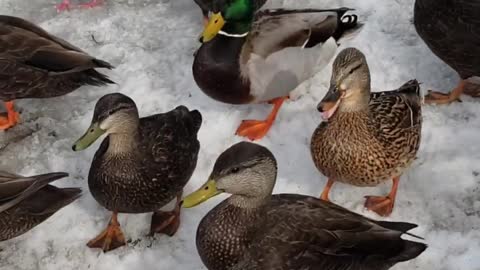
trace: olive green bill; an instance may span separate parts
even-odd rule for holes
[[[75,143],[72,147],[73,151],[79,151],[83,150],[87,148],[92,144],[101,136],[106,132],[100,128],[98,123],[93,123],[82,137],[78,140]]]
[[[216,186],[216,182],[213,180],[209,180],[201,187],[196,191],[190,194],[183,199],[182,203],[182,207],[186,208],[190,208],[198,205],[208,200],[209,199],[214,197],[222,193],[222,192],[218,190]]]

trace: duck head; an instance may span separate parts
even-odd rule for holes
[[[208,181],[196,191],[184,198],[182,206],[188,208],[196,206],[221,193],[228,193],[238,197],[247,198],[252,201],[259,201],[271,195],[276,180],[277,164],[273,154],[266,148],[257,144],[246,142],[241,142],[232,146],[226,150],[218,157]]]
[[[72,149],[75,151],[80,151],[86,149],[100,137],[104,134],[129,134],[137,130],[139,123],[139,117],[136,105],[132,99],[125,95],[118,93],[111,93],[113,94],[108,94],[99,99],[95,106],[93,118],[90,126],[82,137],[73,145]]]
[[[325,121],[329,119],[337,112],[351,112],[360,111],[368,108],[370,97],[370,74],[368,65],[365,57],[363,53],[357,49],[353,48],[348,48],[341,51],[336,58],[333,64],[333,70],[329,89],[325,96],[317,107],[318,111],[322,113],[322,117]]]
[[[218,0],[214,2],[213,13],[200,38],[200,42],[210,42],[216,35],[222,31],[224,34],[234,37],[243,37],[247,35],[251,26],[255,12],[255,6],[252,0]]]

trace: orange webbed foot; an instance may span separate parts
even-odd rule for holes
[[[454,89],[449,93],[447,94],[435,91],[429,90],[427,95],[425,97],[424,102],[427,104],[438,104],[436,105],[445,104],[449,104],[456,101],[461,102],[460,97],[464,90],[466,83],[462,80],[455,89]]]
[[[390,197],[386,196],[366,196],[366,199],[365,206],[368,210],[373,211],[381,216],[388,216],[392,213],[394,205],[394,202]]]
[[[99,248],[103,250],[103,252],[107,252],[113,250],[122,246],[126,245],[125,237],[117,220],[116,213],[114,213],[110,222],[107,228],[96,237],[88,242],[87,245],[90,248]]]
[[[5,102],[5,104],[7,111],[7,116],[0,116],[0,130],[6,130],[16,125],[19,121],[20,117],[19,118],[19,113],[14,110],[14,107],[13,102]]]
[[[246,137],[251,140],[253,141],[262,139],[268,132],[271,127],[274,121],[270,122],[267,120],[243,120],[241,124],[238,128],[235,134],[239,136]]]
[[[150,236],[152,236],[156,233],[165,234],[169,236],[173,236],[177,231],[180,225],[180,214],[175,211],[166,212],[158,211],[153,214],[151,223]]]

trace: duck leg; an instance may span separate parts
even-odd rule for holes
[[[180,205],[183,191],[178,194],[176,198],[176,202],[174,210],[168,212],[160,211],[156,211],[152,216],[150,232],[150,236],[152,236],[156,233],[160,233],[165,234],[169,236],[173,236],[179,228],[180,222],[180,211],[181,207]]]
[[[10,102],[5,102],[5,106],[7,111],[7,116],[5,117],[0,117],[0,130],[5,130],[10,128],[14,126],[18,123],[19,119],[19,113],[14,110],[14,105],[13,101],[8,101]]]
[[[66,11],[64,10],[69,10],[72,8],[78,8],[76,7],[85,8],[92,8],[96,6],[98,6],[102,4],[103,0],[92,0],[87,3],[76,5],[78,6],[72,6],[70,2],[70,0],[63,0],[61,4],[56,5],[57,12]]]
[[[112,216],[107,228],[96,237],[88,242],[87,245],[90,248],[101,248],[105,252],[109,252],[107,251],[113,250],[126,244],[125,238],[122,231],[119,223],[117,219],[117,212],[113,212]]]
[[[392,213],[394,205],[400,178],[398,177],[393,177],[393,183],[392,188],[390,192],[387,196],[366,196],[365,206],[367,209],[375,212],[381,216],[388,216]]]
[[[238,128],[235,134],[239,136],[246,137],[252,141],[262,139],[268,132],[274,122],[279,110],[283,103],[288,97],[283,97],[274,99],[269,102],[274,106],[271,112],[265,120],[243,120],[241,124]]]
[[[328,179],[326,186],[325,186],[323,191],[320,197],[320,199],[324,200],[325,201],[330,201],[329,198],[329,194],[330,190],[334,183],[335,182],[331,179]]]
[[[459,98],[460,96],[463,92],[465,88],[466,83],[463,79],[457,86],[456,88],[455,88],[448,94],[443,93],[430,90],[429,90],[427,95],[425,97],[425,103],[428,104],[438,104],[436,105],[445,104],[449,104],[452,102],[456,101],[460,101]]]

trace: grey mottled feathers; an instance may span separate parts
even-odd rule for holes
[[[264,227],[265,231],[261,232],[258,237],[254,239],[245,256],[232,270],[286,270],[329,269],[333,270],[387,269],[396,263],[414,258],[425,250],[426,245],[401,239],[400,236],[417,225],[408,223],[375,221],[349,211],[337,205],[307,196],[292,194],[281,194],[272,196],[272,201],[267,214],[267,222]]]

